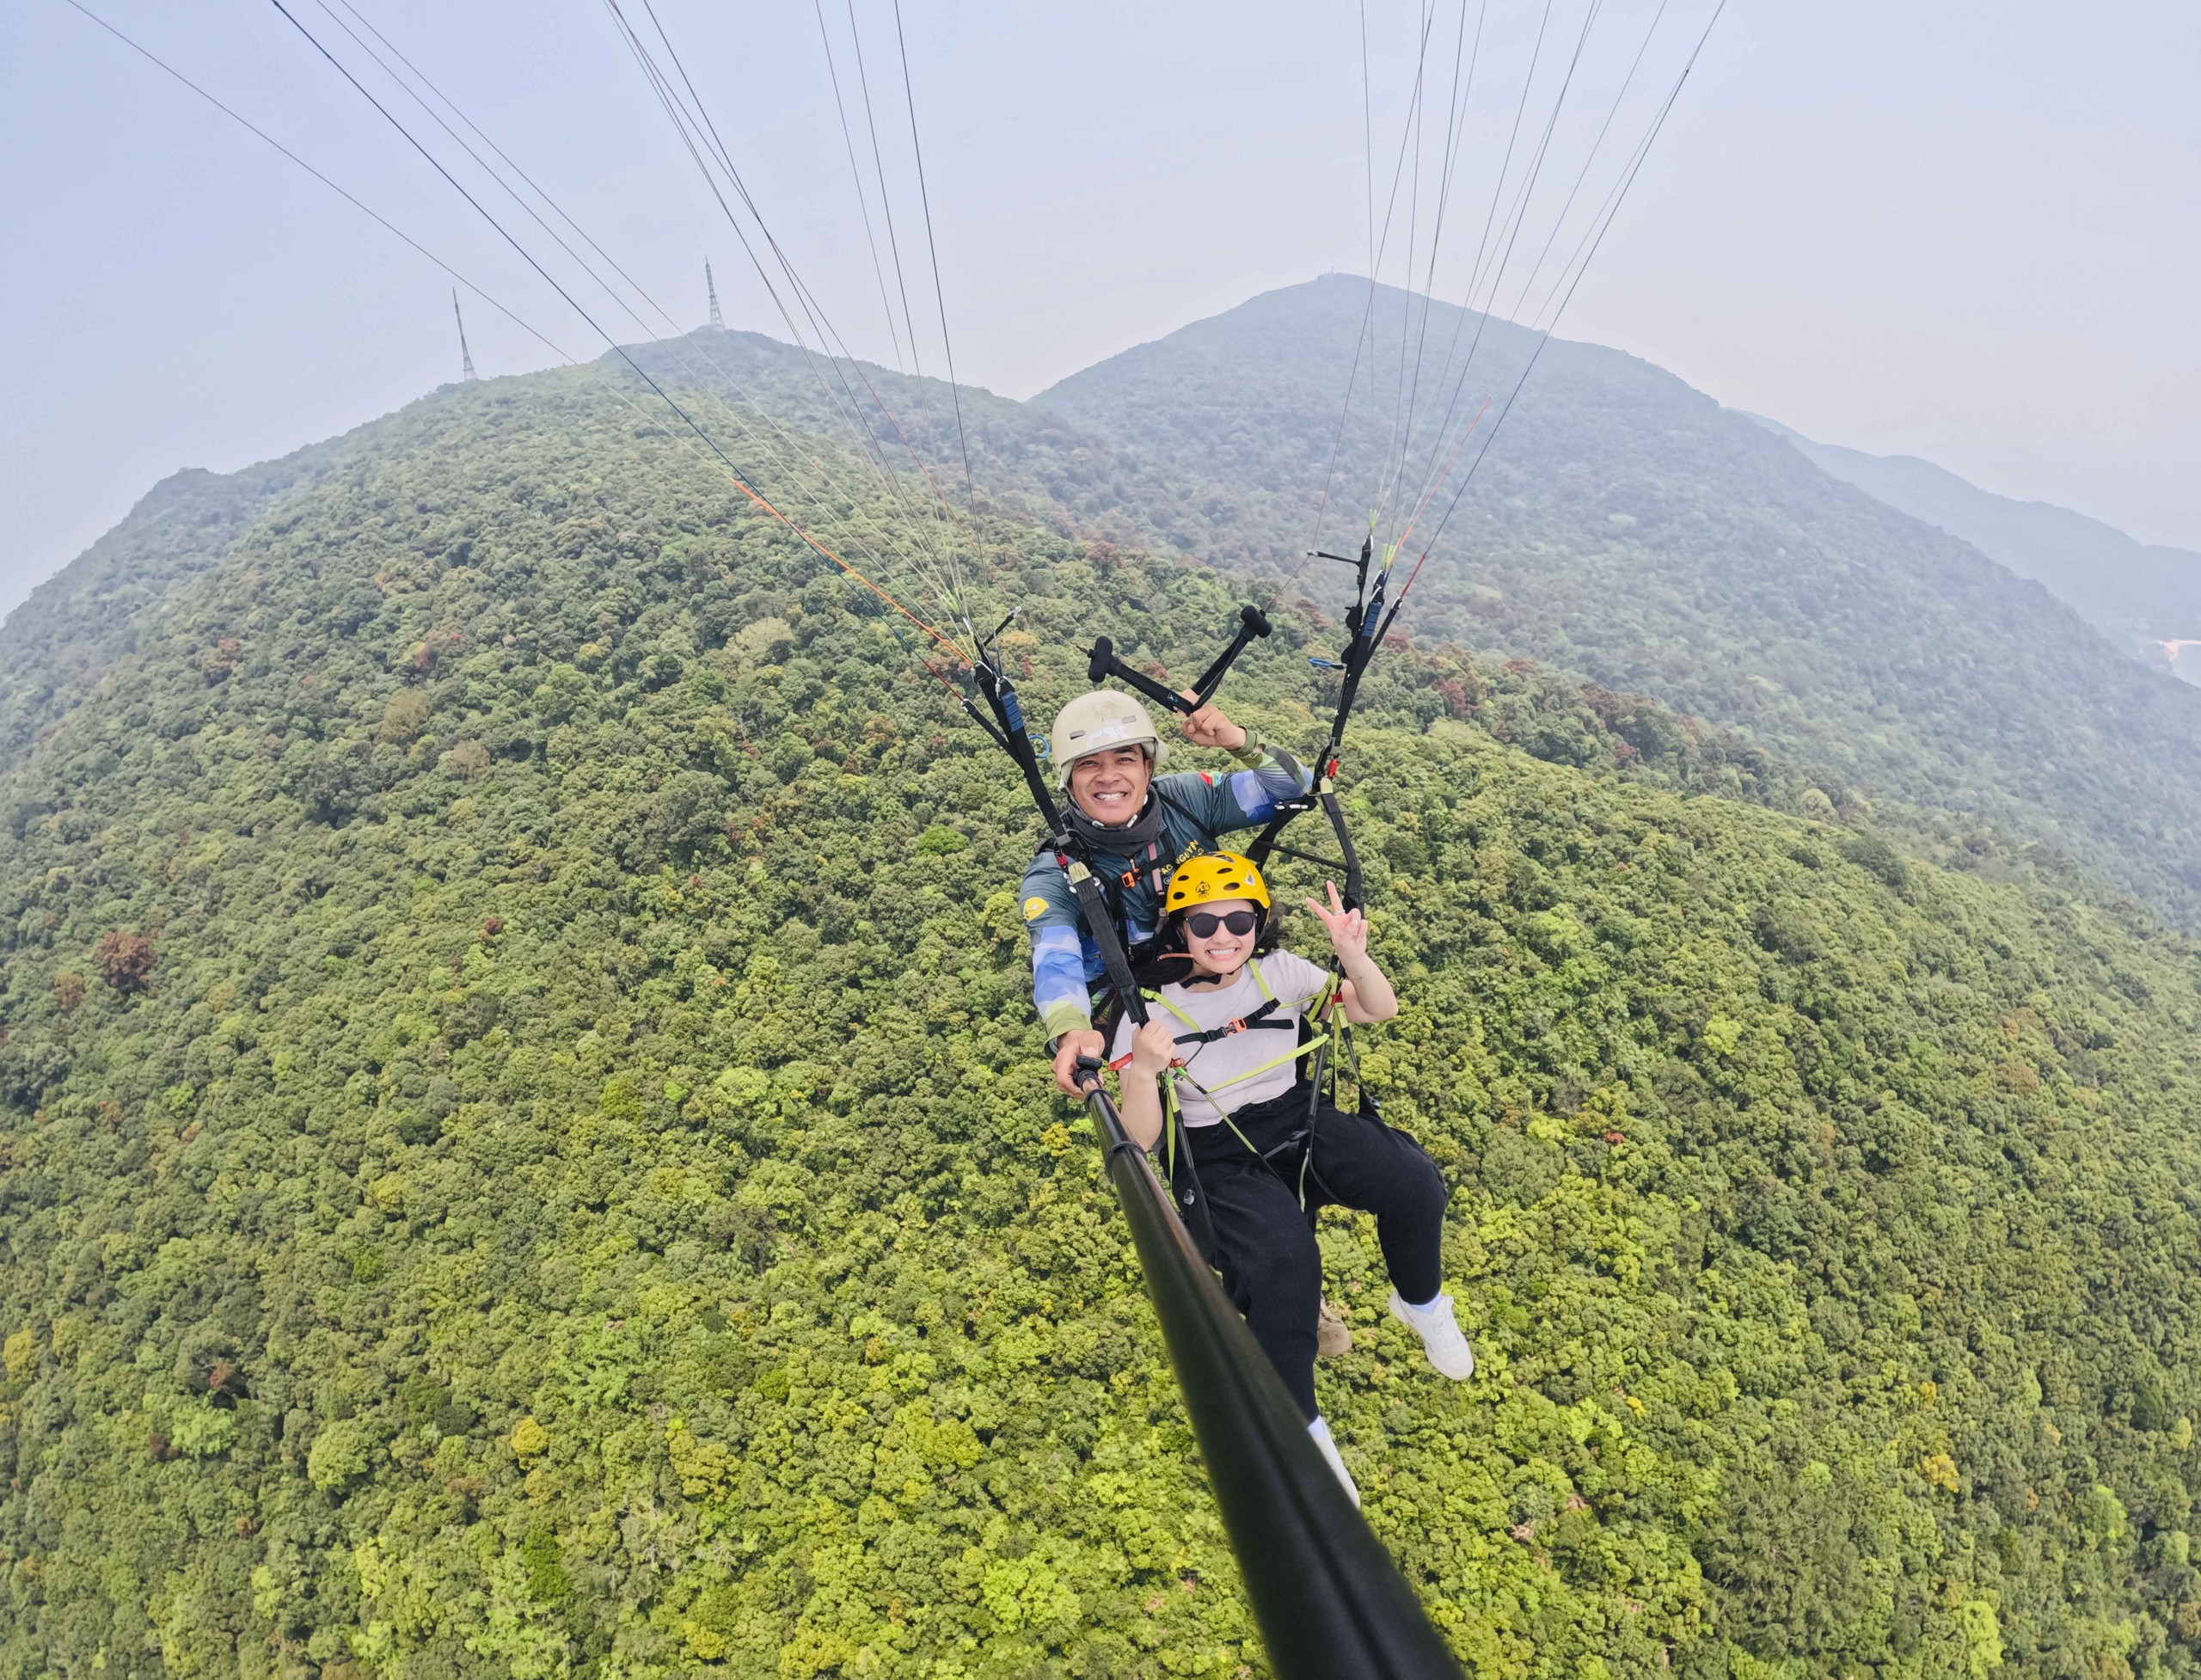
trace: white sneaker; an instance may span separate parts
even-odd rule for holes
[[[1456,1323],[1450,1297],[1441,1294],[1422,1308],[1409,1306],[1395,1290],[1389,1297],[1389,1307],[1392,1315],[1414,1330],[1420,1339],[1430,1364],[1439,1373],[1456,1382],[1472,1376],[1476,1365],[1471,1346]]]
[[[1308,1426],[1309,1434],[1342,1486],[1356,1509],[1360,1508],[1361,1499],[1358,1488],[1342,1460],[1325,1419],[1319,1417]]]

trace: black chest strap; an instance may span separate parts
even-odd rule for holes
[[[1281,1006],[1279,1000],[1271,996],[1248,1015],[1233,1019],[1215,1028],[1177,1035],[1174,1042],[1179,1045],[1195,1045],[1204,1046],[1242,1032],[1260,1029],[1293,1030],[1299,1025],[1297,1020],[1272,1019]]]

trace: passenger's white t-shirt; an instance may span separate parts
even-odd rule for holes
[[[1328,980],[1328,972],[1291,953],[1279,951],[1250,960],[1231,984],[1220,988],[1165,985],[1160,997],[1205,1032],[1251,1015],[1265,1002],[1260,979],[1279,1004],[1266,1019],[1288,1023],[1285,1028],[1262,1027],[1225,1035],[1204,1045],[1180,1045],[1180,1055],[1187,1063],[1177,1088],[1185,1125],[1196,1127],[1219,1124],[1225,1114],[1284,1094],[1297,1081],[1296,1062],[1291,1055],[1297,1041],[1297,1023]],[[1127,1054],[1136,1027],[1127,1016],[1118,1026],[1111,1059]],[[1194,1030],[1166,1009],[1150,1003],[1150,1015],[1168,1026],[1175,1037]],[[1278,1065],[1242,1081],[1240,1076],[1281,1057]],[[1213,1103],[1202,1097],[1199,1087],[1214,1093]]]

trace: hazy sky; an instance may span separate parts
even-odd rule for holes
[[[2201,9],[2163,0],[2075,9],[2065,0],[1859,0],[1841,8],[1733,0],[1560,330],[1632,350],[1714,395],[1835,443],[1927,456],[1998,492],[2074,506],[2149,539],[2201,547]],[[186,464],[230,469],[371,419],[457,374],[448,278],[59,0],[15,0],[0,15],[0,610],[71,557],[160,477]],[[1359,11],[1340,3],[1048,7],[905,0],[903,7],[957,371],[967,380],[1021,397],[1098,359],[1274,286],[1369,263]],[[714,260],[730,323],[785,334],[598,0],[356,0],[360,8],[686,326],[703,319],[702,260]],[[264,0],[86,0],[444,258],[573,355],[599,353],[594,336]],[[812,4],[656,3],[763,212],[859,353],[893,360]],[[1566,251],[1714,3],[1669,0],[1637,83],[1601,150],[1590,144],[1658,0],[1605,0],[1501,283],[1500,304],[1544,295],[1529,264],[1585,160],[1591,170],[1554,252]],[[1554,0],[1541,56],[1535,0],[1488,0],[1435,290],[1462,297],[1524,83],[1530,95],[1516,159],[1530,156],[1591,0]],[[924,370],[941,368],[889,0],[855,0]],[[1411,101],[1417,6],[1367,0],[1376,174],[1389,175]],[[1432,29],[1420,210],[1402,185],[1386,278],[1427,247],[1459,8],[1439,5]],[[472,297],[467,328],[485,375],[544,365],[555,357]],[[855,97],[847,0],[824,0],[846,92]],[[316,33],[350,51],[319,0],[285,0]],[[596,293],[583,300],[623,337],[641,334]]]

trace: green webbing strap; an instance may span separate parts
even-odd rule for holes
[[[1266,1158],[1235,1124],[1229,1114],[1215,1103],[1207,1088],[1202,1086],[1181,1069],[1171,1069],[1169,1072],[1169,1101],[1174,1107],[1176,1103],[1174,1083],[1180,1078],[1214,1107],[1221,1117],[1222,1122],[1253,1155],[1266,1162]]]
[[[1292,1061],[1329,1042],[1329,1033],[1295,1044],[1290,1052],[1210,1088],[1192,1077],[1187,1066],[1165,1068],[1160,1082],[1165,1113],[1165,1163],[1174,1180],[1176,1137],[1184,1122],[1176,1088],[1180,1080],[1207,1101],[1247,1150],[1274,1171],[1274,1167],[1214,1098],[1213,1092],[1222,1091]],[[1204,1033],[1198,1022],[1155,990],[1141,994],[1196,1034]],[[1326,1003],[1334,991],[1338,977],[1331,972],[1320,990],[1297,1006],[1303,1015]],[[1254,958],[1247,964],[1264,998],[1272,1004],[1279,1002]],[[1303,1210],[1304,1206],[1308,1150],[1303,1156],[1297,1194]]]
[[[1173,1114],[1180,1112],[1175,1108],[1174,1081],[1180,1077],[1211,1104],[1221,1116],[1222,1122],[1248,1152],[1282,1181],[1282,1174],[1277,1172],[1274,1163],[1252,1141],[1237,1125],[1229,1112],[1223,1110],[1214,1101],[1207,1088],[1204,1088],[1180,1070],[1173,1070],[1168,1088],[1169,1102]],[[1311,1129],[1309,1134],[1309,1147],[1303,1150],[1298,1183],[1296,1188],[1298,1203],[1303,1212],[1305,1206],[1305,1180],[1311,1153]],[[1218,1085],[1215,1089],[1226,1088]]]
[[[1329,1035],[1323,1034],[1301,1043],[1296,1043],[1288,1052],[1243,1073],[1236,1075],[1211,1087],[1196,1087],[1204,1097],[1211,1092],[1225,1090],[1288,1063],[1295,1062],[1309,1050],[1327,1042]]]
[[[1198,1025],[1190,1017],[1170,1003],[1156,990],[1146,990],[1143,994],[1149,1001],[1159,1004],[1161,1008],[1174,1017],[1181,1024],[1198,1031]]]
[[[1334,1064],[1326,1048],[1322,1048],[1315,1058],[1309,1074],[1310,1115],[1322,1098],[1322,1083],[1326,1072],[1330,1076],[1334,1094]],[[1358,1075],[1357,1052],[1353,1049],[1350,1022],[1340,1014],[1337,1027],[1325,1038],[1313,1039],[1301,1047],[1303,1052],[1325,1045],[1328,1039],[1343,1046]],[[1322,991],[1315,998],[1314,1013],[1318,1016],[1335,998],[1342,1008],[1342,1000],[1339,996],[1344,979],[1341,972],[1333,968],[1327,973]]]
[[[1290,1052],[1210,1088],[1185,1077],[1203,1097],[1209,1097],[1211,1090],[1222,1091],[1297,1058],[1328,1041],[1327,1033],[1294,1045]],[[1156,991],[1147,991],[1143,995],[1196,1034],[1204,1032],[1198,1022]],[[1272,1003],[1278,1001],[1260,971],[1257,960],[1249,960],[1248,966],[1265,998]],[[1327,983],[1321,991],[1300,1006],[1303,1015],[1309,1003],[1319,1004],[1333,989]],[[1184,1071],[1174,1069],[1169,1071],[1174,1076]]]

